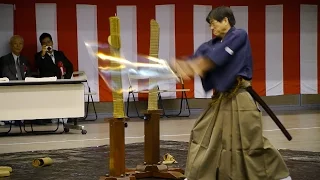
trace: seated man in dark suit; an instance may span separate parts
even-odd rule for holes
[[[56,76],[59,79],[70,79],[72,75],[73,71],[73,66],[72,64],[64,54],[62,51],[54,50],[53,47],[53,43],[51,35],[47,33],[42,33],[39,39],[39,40],[42,46],[42,50],[35,55],[35,62],[37,67],[39,71],[39,76],[42,77],[52,77]]]
[[[1,66],[0,64],[1,70],[1,77],[6,77],[10,80],[24,80],[26,76],[27,77],[31,77],[31,72],[27,58],[23,56],[20,54],[22,50],[24,45],[24,41],[22,37],[18,35],[15,35],[11,37],[10,42],[11,52],[6,55],[1,57],[0,60]]]
[[[72,77],[73,71],[73,65],[64,54],[62,51],[54,50],[53,48],[53,44],[52,37],[51,35],[47,33],[43,33],[39,38],[39,40],[42,46],[42,50],[35,55],[35,63],[39,71],[39,76],[42,77],[52,77],[56,76],[59,79],[69,79]],[[64,121],[64,123],[68,123],[66,118],[58,120],[61,121],[59,122]],[[44,121],[48,123],[48,120]],[[55,121],[54,119],[53,122]]]
[[[13,35],[10,40],[10,44],[11,52],[6,55],[2,56],[0,59],[0,67],[1,77],[6,77],[10,80],[24,80],[26,76],[27,77],[31,77],[31,72],[27,58],[21,55],[21,52],[24,46],[24,40],[21,36],[17,35]],[[10,121],[16,125],[18,125],[24,121]],[[0,123],[2,125],[5,123],[1,122]]]

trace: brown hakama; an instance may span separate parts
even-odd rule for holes
[[[191,133],[190,141],[185,174],[188,180],[279,180],[289,176],[289,171],[285,163],[277,149],[270,143],[268,139],[263,136],[262,131],[262,115],[257,104],[250,95],[244,88],[250,85],[250,82],[242,79],[240,79],[234,89],[227,93],[217,93],[212,97],[212,102],[202,115],[198,119],[195,123]]]

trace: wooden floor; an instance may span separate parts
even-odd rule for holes
[[[4,153],[41,150],[49,150],[84,147],[106,145],[104,144],[109,144],[109,125],[101,119],[96,122],[87,123],[83,124],[88,132],[86,135],[82,135],[80,131],[72,130],[67,134],[41,135],[16,136],[4,137],[0,137],[0,153]],[[292,141],[288,141],[270,118],[271,117],[263,115],[264,134],[277,149],[287,149],[309,151],[315,151],[320,152],[320,110],[318,111],[306,111],[276,112],[279,118],[294,138]],[[197,116],[182,119],[174,118],[165,118],[161,120],[161,127],[160,132],[161,136],[161,140],[165,140],[188,141],[190,131]],[[128,128],[126,128],[126,143],[143,142],[144,132],[143,121],[139,120],[133,120],[128,123]],[[37,130],[46,129],[55,129],[56,126],[42,126],[37,128]],[[0,131],[4,132],[6,129],[2,126],[0,126]],[[13,132],[18,132],[16,126]]]

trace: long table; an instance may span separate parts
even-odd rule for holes
[[[84,99],[84,83],[87,80],[77,79],[59,79],[55,81],[34,81],[30,82],[26,81],[18,81],[0,82],[0,121],[25,120],[47,119],[64,118],[77,118],[85,116],[84,108],[85,104]]]

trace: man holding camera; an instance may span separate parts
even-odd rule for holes
[[[42,46],[42,50],[35,55],[35,62],[37,67],[39,71],[39,76],[42,77],[52,77],[56,76],[59,79],[70,79],[72,75],[73,71],[73,66],[72,64],[64,54],[62,51],[54,50],[53,47],[53,43],[51,35],[47,33],[42,33],[39,39],[39,40]]]
[[[69,79],[72,77],[73,71],[73,65],[64,54],[62,51],[55,50],[53,49],[53,45],[52,36],[48,33],[44,33],[40,36],[39,40],[42,46],[42,50],[35,55],[35,64],[38,69],[39,73],[39,77],[52,77],[56,76],[59,79]],[[60,123],[63,120],[65,124],[66,122],[67,124],[67,118],[63,118],[63,119],[59,119]],[[51,121],[54,123],[56,120]],[[51,120],[47,120],[47,122],[49,121]]]

